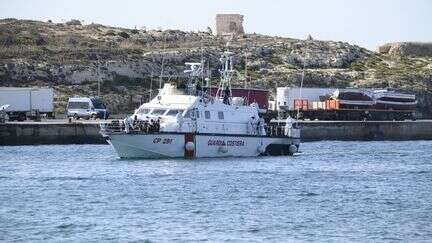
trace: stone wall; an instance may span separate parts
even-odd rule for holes
[[[51,144],[106,144],[106,141],[99,132],[100,129],[98,124],[94,123],[93,124],[76,122],[71,123],[59,122],[17,122],[13,123],[0,124],[0,146],[9,145],[28,145]]]
[[[245,16],[238,14],[217,14],[216,17],[216,31],[217,35],[232,35],[230,34],[239,35],[244,34],[243,23],[243,17]]]
[[[384,140],[432,140],[432,122],[428,120],[420,121],[417,121],[356,121],[300,121],[302,141],[335,140],[359,141]],[[106,141],[99,132],[99,125],[91,122],[75,122],[69,123],[58,121],[60,122],[19,122],[0,124],[0,146],[9,145],[59,144],[106,144]]]
[[[427,57],[431,57],[432,55],[432,44],[431,42],[427,43],[415,42],[398,42],[394,43],[388,43],[383,45],[378,48],[378,52],[382,54],[396,55],[401,56],[410,56]]]
[[[301,121],[300,125],[302,129],[301,133],[302,141],[336,140],[351,141],[373,141],[396,140],[432,140],[432,122],[428,120],[419,120],[417,121],[337,121]]]

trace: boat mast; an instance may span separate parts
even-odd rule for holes
[[[302,95],[302,91],[304,79],[305,73],[306,63],[306,59],[307,53],[305,53],[305,56],[303,58],[303,65],[301,81],[300,86],[299,95],[299,99],[302,105],[300,105],[303,106]],[[296,122],[298,122],[300,114],[300,106],[298,106],[297,105],[297,109]]]
[[[166,36],[164,35],[163,49],[162,56],[161,67],[161,71],[159,79],[159,89],[162,89],[163,75],[164,71],[164,67],[165,55],[164,56],[166,44],[165,41],[166,43]]]
[[[187,84],[187,90],[189,95],[193,95],[194,91],[202,91],[202,87],[200,84],[200,80],[203,76],[204,59],[203,61],[202,59],[200,63],[196,63],[188,62],[184,64],[190,68],[186,70],[183,72],[190,75],[190,77]],[[203,94],[201,92],[199,95]]]
[[[221,64],[222,62],[222,69],[220,70],[219,71],[221,75],[221,81],[218,87],[218,89],[216,93],[216,99],[221,99],[219,98],[224,97],[224,99],[225,103],[229,102],[229,101],[225,99],[229,99],[231,94],[231,80],[234,72],[233,67],[234,64],[233,59],[233,53],[228,51],[225,51],[220,59]]]

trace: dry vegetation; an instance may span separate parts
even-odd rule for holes
[[[162,60],[164,61],[164,81],[184,81],[183,67],[185,61],[199,61],[203,56],[210,64],[210,75],[214,81],[218,78],[218,58],[221,51],[226,50],[227,40],[213,36],[210,31],[192,32],[169,30],[123,29],[95,24],[83,25],[78,21],[71,21],[64,23],[57,23],[10,19],[2,19],[0,23],[0,86],[52,86],[56,91],[57,110],[61,112],[67,97],[74,95],[96,95],[97,80],[102,81],[102,93],[112,111],[130,111],[139,103],[147,98],[151,80],[156,80],[161,71]],[[242,83],[245,78],[245,56],[248,58],[248,76],[252,86],[272,89],[276,86],[287,85],[298,86],[304,64],[306,67],[305,85],[318,87],[333,86],[341,87],[352,86],[361,87],[400,88],[416,92],[420,98],[421,103],[420,108],[424,113],[431,113],[432,58],[406,57],[381,55],[347,43],[304,40],[250,34],[230,40],[229,49],[237,54],[237,58],[235,82]]]

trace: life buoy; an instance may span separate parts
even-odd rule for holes
[[[192,142],[190,141],[186,143],[185,146],[185,150],[190,152],[194,151],[195,147],[195,144]]]
[[[294,145],[294,144],[290,144],[292,145],[289,145],[289,154],[292,155],[298,151],[297,146]]]

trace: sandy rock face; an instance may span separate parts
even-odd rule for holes
[[[416,92],[422,100],[421,107],[425,110],[430,109],[432,100],[429,95],[432,91],[432,49],[430,43],[395,43],[382,46],[379,54],[349,43],[334,41],[321,41],[311,38],[306,40],[251,34],[239,35],[229,39],[212,35],[210,31],[189,32],[177,30],[147,30],[146,28],[132,29],[119,28],[94,24],[85,25],[74,21],[66,23],[57,23],[11,19],[0,20],[0,86],[50,86],[55,89],[57,109],[62,112],[68,97],[76,95],[90,96],[97,94],[98,85],[101,89],[101,94],[112,112],[130,112],[157,90],[160,81],[180,84],[188,78],[183,71],[185,62],[200,62],[202,58],[206,61],[206,73],[214,86],[219,78],[219,57],[222,52],[228,50],[235,53],[235,74],[233,80],[233,85],[243,86],[246,79],[251,87],[263,88],[272,90],[278,86],[299,86],[303,71],[305,72],[304,85],[308,87],[339,87],[356,86],[360,87],[401,88]]]
[[[394,43],[388,43],[383,45],[378,48],[379,53],[392,55],[397,56],[404,56],[427,57],[432,57],[432,43],[410,42],[398,42]]]

